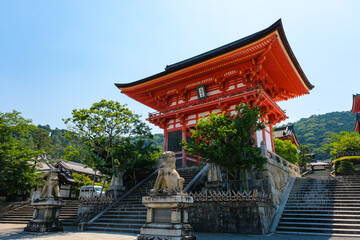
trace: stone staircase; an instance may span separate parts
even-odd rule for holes
[[[323,235],[360,237],[360,177],[349,177],[347,178],[337,177],[335,178],[312,179],[310,178],[298,178],[295,182],[287,202],[277,228],[277,233],[309,235]]]
[[[156,180],[157,174],[155,174],[141,184],[135,187],[131,192],[94,221],[88,223],[84,225],[83,230],[88,231],[106,231],[113,232],[136,233],[140,233],[140,228],[145,224],[146,220],[146,215],[147,209],[142,203],[142,197],[148,194],[150,189],[152,188]],[[184,188],[200,171],[197,167],[193,167],[189,168],[178,169],[179,175],[185,179]]]
[[[29,204],[26,205],[7,212],[6,212],[0,216],[0,224],[2,223],[23,224],[27,224],[32,218],[34,210],[32,206]],[[66,226],[70,226],[74,225],[74,221],[76,220],[78,209],[78,204],[80,204],[80,201],[76,200],[65,200],[66,204],[61,210],[60,219],[62,221],[62,225]]]

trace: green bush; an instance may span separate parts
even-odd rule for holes
[[[359,170],[353,166],[355,165],[353,164],[360,164],[360,156],[345,156],[347,157],[342,157],[335,160],[334,162],[335,166],[335,170],[337,174],[346,175],[352,174],[357,171]]]

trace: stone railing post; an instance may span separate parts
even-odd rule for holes
[[[260,150],[261,148],[261,155],[266,158],[267,156],[266,151],[267,153],[266,149],[266,146],[264,142],[265,141],[261,141]]]

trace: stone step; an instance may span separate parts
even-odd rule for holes
[[[358,192],[360,189],[360,187],[350,187],[352,186],[346,187],[327,187],[321,186],[323,187],[306,188],[293,188],[291,192],[305,191],[308,192],[326,191],[351,191]]]
[[[355,224],[360,224],[360,218],[354,219],[345,219],[337,217],[325,218],[320,218],[298,217],[282,217],[280,221],[280,222],[284,223],[291,222],[301,222],[312,223],[310,222],[317,223],[333,223]]]
[[[307,206],[300,205],[290,206],[286,205],[285,210],[297,210],[301,209],[306,210],[330,210],[334,211],[339,210],[356,211],[360,212],[360,207],[341,206],[319,206],[315,205]]]
[[[277,232],[280,233],[284,233],[293,232],[298,234],[301,233],[301,234],[308,233],[327,233],[333,235],[337,234],[339,236],[345,236],[345,235],[354,237],[359,236],[360,236],[360,229],[353,229],[335,228],[331,227],[327,228],[307,227],[291,226],[280,226],[282,227],[278,227]]]
[[[301,234],[307,233],[310,234],[316,234],[320,235],[325,234],[333,235],[360,236],[360,178],[345,180],[340,178],[336,179],[318,180],[320,179],[296,179],[295,183],[292,189],[281,218],[276,231],[282,233]]]
[[[25,218],[30,218],[34,215],[33,214],[29,215],[31,214],[27,214],[25,215],[4,215],[0,217],[0,219],[9,219],[14,218],[12,219]]]
[[[350,194],[348,195],[320,195],[320,194],[316,196],[314,193],[314,195],[310,195],[311,194],[307,195],[290,195],[288,199],[288,200],[305,199],[310,199],[308,200],[315,199],[320,199],[320,200],[325,199],[329,199],[338,200],[336,199],[342,200],[340,199],[347,200],[345,199],[352,200],[360,200],[360,196],[351,196]]]
[[[276,231],[279,233],[289,235],[303,235],[318,236],[322,236],[339,237],[351,237],[351,239],[354,239],[356,237],[360,237],[360,234],[355,234],[337,233],[332,233],[314,232],[300,232],[288,231],[284,231],[280,230],[282,231]]]
[[[325,213],[316,213],[318,214],[312,213],[293,213],[287,212],[283,214],[282,217],[287,218],[327,218],[332,219],[330,218],[348,219],[360,219],[360,213],[359,215],[355,215],[336,213],[327,214]]]
[[[291,192],[290,196],[291,195],[300,195],[313,194],[317,194],[318,196],[327,195],[344,195],[348,194],[349,195],[358,195],[359,191],[336,191],[338,190],[330,191],[324,191],[320,190],[318,191],[310,192],[306,191],[300,192],[302,191]]]
[[[140,211],[136,212],[109,212],[111,213],[107,212],[102,215],[103,216],[121,216],[136,215],[146,215],[147,211]]]
[[[117,208],[113,209],[113,208],[108,211],[110,213],[115,213],[128,212],[145,211],[147,210],[146,207],[138,207],[136,208]]]
[[[135,233],[139,233],[141,228],[146,221],[146,215],[147,211],[146,207],[142,203],[142,197],[148,195],[149,191],[153,188],[155,182],[156,174],[151,181],[147,181],[147,183],[140,185],[135,189],[119,203],[113,207],[101,216],[93,223],[85,227],[85,231],[107,231],[116,232]],[[184,188],[200,170],[195,168],[193,169],[183,169],[185,170],[178,169],[179,173],[185,180]]]
[[[138,230],[130,228],[117,228],[107,227],[99,226],[101,227],[93,226],[89,226],[84,230],[89,231],[97,231],[114,232],[130,233],[139,234],[140,232],[140,227]]]
[[[145,224],[139,223],[110,223],[96,222],[91,224],[91,227],[102,227],[107,228],[126,229],[134,229],[138,231],[140,231],[140,228]]]
[[[342,189],[346,190],[353,189],[355,191],[360,189],[360,187],[356,187],[349,185],[351,186],[334,186],[330,187],[324,186],[319,186],[303,187],[293,187],[292,190],[294,191],[298,190],[307,191],[315,191],[325,189],[331,190],[336,189]]]
[[[141,220],[146,219],[146,214],[141,214],[143,215],[137,214],[139,215],[133,215],[127,214],[125,215],[104,215],[99,218],[100,219],[124,219]]]
[[[335,203],[329,202],[307,202],[293,203],[289,202],[286,206],[291,207],[297,207],[295,206],[302,207],[317,207],[315,206],[324,207],[359,207],[360,210],[360,204],[358,203],[341,203],[333,202]]]
[[[141,203],[131,202],[121,202],[114,206],[115,207],[124,207],[122,206],[127,207],[138,207],[145,206]]]
[[[145,217],[137,219],[125,218],[120,219],[118,218],[101,218],[96,222],[101,223],[128,223],[145,224],[146,222],[146,215]]]
[[[351,186],[358,187],[360,186],[360,182],[336,182],[332,183],[299,183],[295,183],[294,187],[301,188],[299,187],[311,188],[312,186],[316,187],[320,186],[320,187],[324,186],[328,187],[347,186]]]
[[[3,218],[10,218],[25,217],[32,217],[33,215],[33,213],[29,214],[31,213],[27,214],[5,214],[0,217]]]
[[[309,222],[280,222],[278,227],[312,227],[320,229],[323,228],[337,228],[346,230],[347,229],[357,229],[359,234],[360,232],[360,224],[340,223],[327,223]]]
[[[330,210],[322,209],[284,209],[284,214],[290,213],[291,214],[303,213],[304,214],[308,213],[309,214],[337,214],[352,215],[356,215],[356,216],[360,215],[360,211],[348,210],[338,210],[328,209]]]
[[[32,219],[34,211],[34,207],[29,204],[24,206],[5,213],[0,217],[0,222],[3,223],[27,223]],[[67,200],[65,201],[66,205],[61,209],[61,213],[59,219],[64,222],[64,223],[69,225],[73,224],[74,220],[76,220],[78,209],[77,207],[80,202],[81,201],[71,201]]]
[[[310,198],[312,199],[306,198],[302,198],[304,199],[288,199],[287,203],[295,204],[310,203],[314,204],[315,203],[335,203],[352,204],[358,204],[360,203],[360,199],[356,200],[358,199],[353,200],[351,199],[322,199]]]
[[[26,224],[28,223],[30,219],[25,221],[26,220],[16,220],[12,221],[6,220],[1,220],[0,218],[0,223],[4,223],[15,224]]]
[[[27,222],[33,218],[31,217],[19,217],[17,218],[0,218],[0,221],[12,222],[17,221],[27,221]]]

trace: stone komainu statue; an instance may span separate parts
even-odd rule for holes
[[[53,197],[58,198],[60,197],[59,180],[58,173],[59,175],[59,169],[51,169],[48,173],[47,177],[47,181],[45,185],[42,190],[40,197],[41,199],[44,198],[49,198]]]
[[[163,153],[162,165],[159,168],[158,175],[153,189],[151,189],[150,193],[165,193],[174,194],[178,193],[182,194],[183,190],[184,178],[180,177],[179,173],[176,170],[175,161],[176,163],[175,153],[171,151],[167,151]]]

